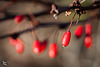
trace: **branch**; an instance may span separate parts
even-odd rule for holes
[[[13,15],[10,13],[5,12],[5,17],[4,18],[0,18],[0,21],[3,21],[9,19],[13,19],[13,18],[17,16],[15,15]],[[46,10],[48,11],[44,11],[39,13],[32,14],[36,17],[37,17],[47,14],[51,13],[50,12],[50,10]],[[24,15],[27,16],[29,18],[31,18],[27,15],[29,14]]]
[[[67,11],[73,10],[82,12],[88,10],[93,10],[99,8],[100,8],[100,1],[96,1],[92,3],[92,5],[84,7],[80,5],[78,5],[72,6],[74,5],[65,7],[60,7],[60,8],[56,6],[55,6],[53,3],[52,8],[50,13],[54,15],[55,18],[57,16],[61,13]],[[84,14],[84,13],[83,12],[83,14]]]
[[[60,29],[68,27],[68,24],[69,26],[70,22],[62,22],[64,23],[60,22],[42,22],[40,23],[39,24],[39,25],[32,28],[29,28],[25,30],[17,32],[11,34],[7,34],[2,36],[0,36],[0,39],[6,38],[11,36],[25,34],[23,33],[31,32],[31,31],[42,27],[46,27],[46,28],[50,26],[50,27],[55,25],[59,27]],[[100,17],[100,16],[96,16],[96,17],[94,16],[92,17],[91,17],[85,20],[79,22],[82,23],[83,23],[89,20],[92,20],[96,18],[97,17],[99,17]],[[73,24],[77,24],[75,23],[73,22]],[[76,22],[76,21],[75,20],[75,22]]]
[[[73,9],[76,9],[80,7],[77,6],[75,7],[63,7],[59,9],[58,8],[59,14],[66,11]],[[95,6],[91,5],[92,6],[82,7],[81,6],[81,10],[93,10],[99,8],[100,8],[100,5]]]

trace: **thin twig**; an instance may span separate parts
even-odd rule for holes
[[[34,15],[33,16],[31,12],[28,8],[26,9],[32,21],[30,25],[32,26],[30,27],[34,27],[33,28],[38,25],[38,21],[36,19]],[[32,30],[32,32],[34,35],[36,39],[38,39],[37,34],[36,36],[35,30]]]
[[[70,29],[72,25],[72,23],[76,14],[76,11],[73,17],[69,26],[68,30],[70,30]]]

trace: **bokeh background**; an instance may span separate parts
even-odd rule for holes
[[[21,54],[17,54],[15,50],[15,47],[12,47],[9,43],[9,38],[0,39],[0,67],[5,67],[2,63],[2,61],[6,61],[8,65],[7,67],[100,67],[100,19],[95,20],[91,21],[92,27],[92,35],[93,43],[91,48],[89,49],[87,49],[84,45],[85,31],[83,34],[81,38],[76,38],[75,33],[74,35],[75,28],[76,30],[77,25],[72,25],[71,32],[71,40],[68,46],[64,48],[62,47],[61,43],[62,37],[64,33],[67,29],[68,27],[64,29],[58,29],[59,34],[58,37],[57,41],[58,51],[56,58],[53,59],[48,56],[48,52],[50,44],[53,42],[54,34],[58,27],[58,26],[55,25],[46,27],[42,27],[35,30],[36,33],[40,40],[41,41],[46,40],[44,39],[48,38],[48,45],[45,51],[40,55],[35,55],[32,50],[32,49],[34,38],[33,34],[30,32],[25,33],[19,36],[21,37],[18,38],[22,39],[22,40],[24,44],[24,52]],[[26,8],[27,9],[28,7],[32,13],[36,13],[44,11],[48,9],[48,6],[45,5],[38,2],[36,1],[38,0],[16,0],[16,2],[4,10],[9,14],[15,15],[22,14],[27,14]],[[24,30],[28,28],[30,28],[30,24],[28,23],[29,21],[25,19],[20,24],[16,25],[13,18],[5,20],[1,21],[0,22],[0,36],[2,36],[11,33]],[[42,23],[47,22],[45,23],[51,22],[56,23],[54,22],[61,23],[66,22],[70,22],[73,15],[73,14],[67,17],[64,14],[66,13],[62,13],[58,18],[57,20],[50,14],[43,15],[35,18]],[[56,4],[56,5],[63,6],[67,6],[74,0],[39,0],[48,3],[52,3],[52,2]],[[100,10],[93,10],[91,11],[87,11],[87,13],[86,14],[81,16],[80,20],[85,20],[94,15],[94,13],[98,12]],[[93,0],[87,0],[81,5],[83,6],[87,6],[91,4]],[[0,0],[0,8],[6,3],[10,0]],[[79,21],[78,25],[81,24],[84,26],[86,23],[87,22],[80,23]],[[53,36],[49,37],[48,36],[50,32],[52,35]],[[78,16],[76,16],[74,20],[75,22]],[[3,12],[2,13],[1,11],[0,16],[2,16]]]

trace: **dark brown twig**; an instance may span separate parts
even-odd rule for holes
[[[58,11],[58,13],[52,12],[50,13],[52,14],[56,15],[54,14],[58,15],[63,12],[71,10],[81,9],[79,10],[81,11],[85,10],[83,11],[89,10],[93,10],[99,8],[100,8],[100,0],[97,4],[96,0],[92,5],[83,7],[81,6],[73,6],[65,7],[59,8],[59,6],[57,10],[56,8],[56,11]],[[55,10],[54,10],[54,11],[55,11]]]
[[[62,22],[64,23],[60,22],[42,22],[40,23],[38,24],[40,25],[30,28],[26,29],[26,30],[21,31],[10,34],[5,34],[7,35],[0,36],[0,39],[6,38],[11,36],[16,35],[14,34],[20,35],[24,33],[31,32],[33,30],[43,27],[45,28],[46,26],[46,28],[50,26],[50,27],[55,25],[60,26],[60,25],[63,26],[67,26],[65,28],[71,23],[69,22]],[[95,19],[97,16],[92,16],[94,17],[87,18],[86,20],[80,21],[80,23],[85,23],[86,21]],[[98,17],[100,17],[99,15]],[[75,24],[74,22],[73,24]]]

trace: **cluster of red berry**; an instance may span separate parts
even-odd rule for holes
[[[45,40],[42,42],[41,43],[37,37],[36,38],[33,43],[33,48],[32,49],[35,55],[36,54],[41,54],[43,51],[44,53],[44,51],[46,48],[47,44],[47,40]],[[22,39],[17,38],[9,37],[9,41],[12,46],[15,46],[16,52],[20,54],[23,53],[24,49],[24,46],[21,40]],[[53,42],[50,46],[49,51],[48,53],[50,58],[55,58],[57,54],[57,45],[54,43]],[[24,18],[26,16],[20,15],[16,16],[14,19],[16,24],[22,23],[21,22]],[[36,35],[35,34],[35,36],[36,36]]]
[[[35,40],[33,44],[33,52],[36,54],[38,54],[42,52],[46,49],[47,43],[47,41],[46,40],[42,42],[38,41],[40,40]],[[48,53],[50,58],[55,58],[57,54],[57,45],[54,43],[53,42],[50,46],[49,51]]]
[[[10,38],[9,36],[9,42],[12,46],[16,46],[15,47],[16,52],[20,54],[23,53],[24,49],[24,46],[22,40],[18,38],[14,38],[12,35]],[[14,18],[16,24],[18,24],[23,20],[24,16],[23,15],[19,15]]]
[[[92,31],[92,27],[90,23],[87,23],[85,26],[85,30],[86,36],[84,40],[84,45],[85,43],[86,48],[90,48],[92,44],[92,39],[91,35]],[[69,30],[65,32],[62,39],[62,44],[63,46],[67,46],[69,44],[71,36],[71,32]],[[84,26],[80,25],[76,28],[75,33],[76,37],[78,37],[78,38],[82,36],[83,31],[83,27]]]
[[[85,43],[86,48],[90,48],[92,44],[92,39],[91,35],[92,31],[92,27],[90,23],[87,23],[85,26],[85,30],[86,36],[84,40],[84,45]],[[79,37],[82,35],[83,30],[83,26],[81,25],[80,25],[76,28],[75,33],[75,34],[78,38]]]
[[[20,54],[23,53],[24,49],[24,46],[21,40],[22,39],[15,39],[11,37],[9,37],[9,41],[12,46],[16,46],[15,47],[16,52]]]
[[[33,48],[32,48],[34,53],[37,54],[41,54],[46,48],[47,44],[47,40],[45,40],[42,42],[39,41],[39,39],[35,39],[35,41],[33,43]],[[85,43],[86,48],[90,48],[92,44],[92,37],[90,36],[92,32],[92,27],[90,23],[87,23],[85,26],[85,30],[86,36],[84,40],[84,45]],[[24,46],[21,40],[17,38],[18,39],[15,39],[11,37],[9,38],[10,42],[11,45],[15,45],[16,49],[16,52],[21,54],[23,52],[24,48]],[[67,46],[69,44],[71,36],[70,27],[69,30],[66,31],[63,36],[62,40],[62,44],[63,46]],[[49,50],[48,54],[49,52],[49,57],[54,58],[56,57],[57,53],[57,47],[56,43],[52,43],[50,46]],[[75,33],[76,37],[78,37],[78,38],[82,36],[83,30],[83,25],[80,25],[76,28]],[[23,19],[25,16],[21,15],[19,15],[14,18],[14,19],[16,22],[15,23],[19,24]]]
[[[92,44],[92,39],[91,35],[92,31],[92,28],[91,23],[90,25],[89,23],[85,25],[85,28],[86,36],[84,40],[85,46],[88,48],[90,48]]]

